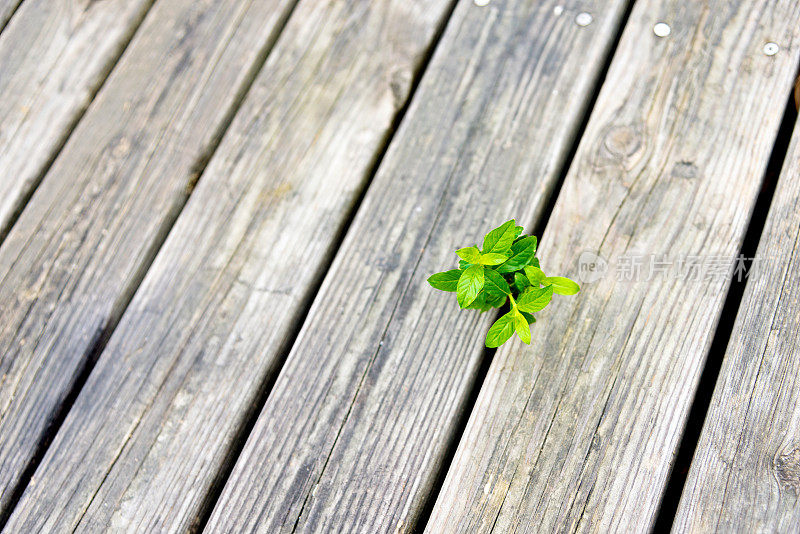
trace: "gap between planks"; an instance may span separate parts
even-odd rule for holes
[[[663,282],[641,287],[637,292],[606,279],[603,284],[585,285],[581,298],[557,305],[537,325],[539,336],[530,348],[514,342],[497,353],[429,523],[429,531],[509,529],[513,526],[568,530],[645,529],[652,520],[671,461],[671,452],[693,391],[692,373],[699,368],[721,307],[725,288],[705,285],[695,290]],[[790,6],[714,3],[710,6],[664,1],[643,1],[636,4],[580,148],[547,227],[541,246],[544,259],[564,268],[574,264],[577,248],[590,246],[611,260],[625,253],[670,251],[674,254],[732,254],[738,251],[779,124],[781,108],[772,108],[762,95],[785,94],[797,65],[794,21],[799,12]],[[668,41],[653,37],[653,24],[671,17],[673,31]],[[763,41],[780,40],[784,56],[771,58],[762,54]],[[750,20],[754,13],[775,26],[766,27]],[[683,292],[683,310],[672,302]],[[704,54],[707,47],[716,47],[714,56]],[[742,36],[740,47],[728,37]],[[682,311],[678,324],[672,314]],[[745,109],[754,119],[743,119]],[[690,210],[699,200],[707,203]],[[726,99],[715,97],[723,89]]]
[[[0,35],[7,24],[21,4],[22,0],[0,0]]]
[[[150,267],[168,234],[195,188],[223,137],[267,58],[270,50],[279,36],[297,4],[295,0],[275,24],[273,38],[266,43],[259,57],[254,62],[249,76],[240,89],[227,115],[220,124],[218,131],[204,153],[200,154],[192,168],[192,179],[187,183],[186,196],[154,237],[153,243],[142,264],[132,277],[128,288],[122,295],[118,316],[105,327],[95,343],[90,344],[85,365],[79,372],[74,385],[66,396],[62,405],[58,408],[51,424],[21,476],[19,482],[12,492],[9,506],[0,511],[0,530],[2,528],[28,484],[44,454],[58,431],[84,385],[97,359],[104,349],[113,332]]]
[[[586,128],[601,88],[605,80],[616,49],[633,7],[634,0],[631,0],[621,18],[620,23],[596,82],[571,146],[563,162],[560,166],[560,171],[551,192],[546,194],[546,203],[540,215],[536,217],[530,234],[541,240],[546,226]],[[418,519],[413,528],[416,533],[426,530],[427,523],[442,487],[447,472],[453,460],[459,443],[463,435],[471,413],[474,407],[497,349],[493,348],[486,348],[476,375],[475,382],[470,388],[465,401],[463,412],[455,424],[455,429],[446,449],[441,465],[437,471],[437,476]],[[497,319],[501,313],[497,313],[493,319]]]
[[[746,279],[741,281],[732,276],[722,311],[696,391],[659,509],[653,527],[655,532],[665,532],[671,529],[686,480],[715,389],[737,315],[741,309],[742,299],[747,283]],[[767,168],[761,191],[756,201],[742,246],[737,257],[754,258],[760,243],[779,177],[786,158],[798,114],[793,97],[789,95],[779,131]]]
[[[800,363],[798,316],[800,311],[800,202],[800,130],[796,124],[755,257],[731,337],[673,524],[674,533],[707,531],[753,533],[797,532],[800,521],[800,414],[798,394]]]
[[[155,0],[113,1],[88,6],[77,14],[70,13],[73,4],[46,0],[28,0],[17,5],[0,35],[0,66],[5,76],[0,78],[0,88],[3,98],[0,102],[0,114],[5,135],[0,137],[0,246],[18,218],[93,100],[108,78],[146,16]],[[61,49],[51,50],[56,39],[61,39]]]
[[[218,500],[238,458],[239,457],[277,378],[280,369],[283,365],[305,322],[314,299],[319,291],[325,277],[321,276],[311,282],[308,293],[303,297],[298,317],[281,347],[276,351],[278,355],[275,372],[265,375],[263,384],[258,388],[259,392],[240,430],[235,433],[218,473],[210,487],[209,493],[201,508],[195,523],[197,532],[204,531],[215,505]],[[345,216],[342,227],[334,237],[329,252],[323,261],[323,273],[328,271],[337,251],[347,235],[372,181],[385,156],[391,141],[403,120],[432,57],[458,1],[454,0],[443,18],[443,22],[437,30],[428,49],[423,56],[419,70],[414,76],[408,98],[396,116],[367,172],[367,182],[360,192]]]
[[[566,157],[627,3],[596,3],[596,25],[586,32],[572,22],[578,12],[575,5],[560,19],[553,13],[556,3],[492,5],[488,13],[464,1],[458,8],[404,121],[327,276],[207,527],[208,532],[252,529],[402,531],[412,530],[483,353],[482,337],[475,336],[489,316],[464,316],[451,307],[451,296],[424,290],[428,271],[453,261],[451,245],[471,238],[472,222],[482,227],[512,212],[521,214],[521,222],[536,218]],[[531,155],[528,146],[547,146]],[[588,58],[574,51],[589,50]]]
[[[267,57],[282,28],[289,16],[294,5],[294,1],[285,0],[281,10],[277,10],[267,19],[270,23],[253,29],[253,35],[259,35],[255,46],[250,42],[247,53],[235,54],[235,60],[229,57],[231,78],[227,84],[219,83],[210,86],[209,90],[215,87],[217,91],[226,91],[227,104],[224,100],[215,102],[219,110],[212,112],[213,120],[208,124],[201,125],[188,123],[188,128],[200,128],[205,130],[200,134],[203,139],[194,139],[198,144],[189,150],[198,152],[191,157],[191,162],[183,155],[177,159],[182,160],[177,172],[173,172],[174,179],[179,181],[176,187],[172,187],[170,202],[165,202],[161,199],[161,219],[156,221],[149,229],[152,233],[138,237],[137,247],[126,253],[131,255],[135,252],[140,253],[138,265],[126,266],[130,270],[118,274],[119,278],[111,283],[120,285],[112,289],[107,287],[108,293],[102,296],[112,301],[110,307],[100,319],[98,328],[87,337],[77,326],[60,332],[60,337],[54,346],[47,349],[50,353],[64,352],[54,355],[56,359],[66,360],[65,354],[72,355],[72,365],[62,372],[70,379],[66,384],[54,383],[52,398],[38,397],[31,398],[31,403],[39,404],[35,423],[17,421],[15,415],[9,415],[14,401],[10,398],[0,421],[4,425],[14,425],[15,429],[25,428],[26,438],[18,440],[12,440],[15,430],[9,430],[5,436],[6,443],[2,443],[3,480],[3,498],[0,502],[0,525],[5,523],[28,484],[32,475],[90,373],[95,359],[109,338],[123,312],[127,306],[174,222],[185,204],[192,189],[192,185],[196,182],[216,148]],[[156,132],[147,132],[152,117],[148,116],[149,108],[142,111],[141,124],[132,127],[120,119],[119,129],[111,141],[106,138],[110,135],[97,125],[103,122],[96,108],[109,112],[113,117],[115,108],[124,107],[119,99],[126,97],[127,86],[147,83],[147,79],[136,69],[160,69],[165,67],[164,62],[169,58],[160,58],[157,63],[150,61],[145,57],[152,42],[145,39],[158,35],[160,24],[180,22],[184,24],[183,29],[190,34],[196,21],[192,20],[191,5],[184,14],[179,13],[180,1],[161,0],[152,11],[163,16],[156,20],[144,19],[143,28],[144,36],[140,35],[133,36],[129,43],[132,49],[130,54],[126,54],[115,66],[120,67],[105,79],[109,82],[96,93],[99,101],[87,108],[86,120],[78,123],[74,131],[83,135],[64,143],[64,155],[60,159],[68,158],[77,153],[79,157],[73,157],[71,163],[80,162],[81,151],[102,159],[102,150],[99,156],[93,153],[98,149],[92,143],[90,134],[85,129],[92,126],[89,122],[94,121],[94,127],[107,137],[102,141],[116,142],[118,147],[128,138],[127,150],[119,155],[114,149],[113,156],[124,162],[129,154],[137,155],[137,147],[131,147],[131,142],[152,143],[150,147],[157,155],[159,144],[164,143],[165,136]],[[13,306],[8,300],[13,296],[33,290],[25,286],[35,284],[35,270],[46,268],[34,263],[41,259],[37,257],[31,265],[24,262],[28,258],[11,260],[9,256],[12,250],[18,253],[24,249],[23,244],[32,242],[38,235],[39,230],[37,217],[32,212],[24,228],[12,227],[6,241],[0,247],[0,272],[5,276],[15,272],[18,277],[15,281],[21,285],[12,293],[3,295],[5,302],[0,312],[13,313]],[[208,46],[208,50],[200,49],[204,53],[210,53],[217,45],[222,52],[228,47],[242,46],[243,42],[236,44],[235,39],[241,40],[244,36],[244,31],[240,31],[241,35],[236,35],[236,21],[232,18],[226,22],[232,25],[231,33],[218,42],[211,40],[204,40],[203,45]],[[150,86],[150,90],[163,90],[165,94],[169,94],[169,83],[181,83],[182,79],[191,74],[201,74],[205,67],[190,67],[192,50],[184,50],[184,59],[188,63],[179,69],[181,73],[165,82],[167,86]],[[77,163],[76,169],[53,168],[60,173],[53,176],[44,175],[43,187],[58,188],[58,180],[72,180],[64,176],[81,171],[91,172]],[[0,344],[6,343],[5,365],[14,365],[15,362],[8,360],[14,353],[19,358],[32,356],[25,351],[24,343],[20,344],[17,352],[12,350],[15,339],[0,338]],[[190,110],[193,103],[192,98],[203,98],[190,92],[186,96],[187,100],[174,99],[170,102],[174,107],[173,112]],[[55,317],[70,315],[69,304],[63,301],[59,294],[52,303]],[[43,211],[42,217],[60,217],[69,220],[71,206],[62,207],[63,212],[51,208]],[[70,297],[84,302],[84,309],[91,309],[95,307],[107,308],[103,305],[99,306],[84,295],[78,294]],[[152,44],[156,47],[161,46],[166,48],[156,48],[156,53],[180,52],[180,48],[171,48],[171,38],[165,44]],[[126,177],[132,181],[138,180],[142,168],[134,168],[137,163],[131,163],[128,170],[131,174]],[[47,206],[47,196],[39,195],[32,195],[30,209],[38,206],[39,197],[43,196],[40,204]],[[52,254],[53,258],[44,254],[44,262],[56,260],[61,253],[58,249],[50,248],[47,252]],[[172,143],[171,150],[185,150],[177,139],[169,139]],[[104,259],[99,257],[85,261],[94,261],[96,269],[102,272],[102,267],[97,263],[104,263]],[[91,191],[91,185],[85,184],[84,195],[94,196],[98,191]],[[104,275],[95,273],[94,279],[113,276],[110,272]],[[55,365],[52,359],[41,364],[44,368]],[[118,209],[111,206],[112,200],[106,199],[107,208],[113,211]],[[96,225],[110,225],[116,221],[100,221]],[[161,117],[161,121],[173,119],[166,114]],[[166,33],[174,34],[175,29],[165,28]],[[152,152],[147,156],[148,163],[153,161]],[[205,116],[201,113],[196,113],[197,120]],[[27,321],[27,316],[14,320]],[[34,331],[33,335],[41,335],[42,331]],[[56,165],[65,166],[64,162],[59,161]],[[118,252],[118,256],[124,257],[125,253]],[[25,324],[21,321],[18,326],[22,328]],[[225,73],[225,69],[220,69],[220,73]],[[180,169],[184,170],[186,174],[181,174]],[[29,408],[20,408],[20,412]],[[137,161],[132,156],[130,161]],[[112,169],[111,173],[120,172]],[[207,26],[204,30],[211,32]],[[84,143],[84,137],[89,140]],[[168,188],[169,182],[164,183]],[[174,39],[179,40],[177,34]],[[8,421],[13,416],[14,420]]]
[[[284,299],[283,305],[269,307],[291,329],[291,309],[309,287],[300,281],[273,289],[260,276],[264,265],[282,265],[289,260],[283,256],[273,262],[263,256],[272,248],[289,246],[298,254],[296,242],[308,239],[320,251],[289,262],[287,276],[296,274],[295,263],[324,260],[354,198],[375,164],[376,150],[387,141],[398,111],[406,101],[415,70],[452,3],[443,1],[434,6],[400,2],[387,6],[366,2],[321,4],[308,0],[299,4],[243,105],[229,133],[213,157],[192,199],[180,217],[80,394],[11,519],[13,527],[36,529],[30,522],[97,523],[102,515],[115,524],[164,521],[161,528],[180,529],[192,523],[224,458],[238,424],[258,392],[251,365],[220,368],[210,360],[208,371],[243,372],[244,378],[220,377],[221,383],[236,390],[210,408],[238,410],[219,419],[217,439],[201,440],[215,459],[200,472],[176,476],[175,482],[186,493],[170,493],[160,500],[153,491],[173,491],[174,485],[155,482],[149,477],[170,476],[171,470],[151,471],[159,449],[149,440],[170,430],[158,427],[175,391],[209,382],[189,373],[202,370],[202,357],[219,357],[213,342],[196,344],[192,334],[213,335],[207,322],[217,313],[220,325],[245,313],[248,299]],[[82,446],[97,447],[98,462],[79,461],[75,468],[90,470],[75,494],[39,494],[53,489],[46,479],[64,475],[64,462],[55,461],[57,471],[49,473],[48,458],[74,452]],[[98,406],[92,399],[114,404],[122,402],[115,387],[131,387],[129,411],[133,422]],[[59,499],[75,499],[68,505],[53,507],[63,512],[55,519],[23,508],[40,507]],[[79,445],[59,447],[59,439],[72,442],[73,420],[85,417],[89,426],[77,423]],[[193,446],[198,434],[195,430],[168,444],[180,449]],[[194,287],[179,291],[176,276],[191,285],[200,280],[210,285],[208,296]],[[114,364],[121,358],[139,366],[143,374],[134,376]],[[104,426],[109,448],[85,436]],[[139,476],[134,487],[153,483],[148,492],[120,484],[120,479]],[[158,331],[134,325],[163,318]],[[193,323],[182,329],[171,323],[172,314]],[[324,263],[304,270],[303,276],[317,276]],[[279,100],[290,119],[271,112]],[[197,265],[200,243],[210,260]],[[315,210],[319,217],[309,218],[303,209],[291,210],[291,206]],[[265,329],[246,329],[258,342]],[[128,506],[134,499],[150,499],[147,506]],[[165,506],[176,516],[163,517],[155,509]],[[218,307],[204,316],[196,315],[205,305]],[[338,146],[348,148],[344,153],[320,154]],[[233,269],[220,277],[209,266]],[[198,392],[197,409],[211,398]],[[266,375],[272,362],[266,359],[258,376]],[[256,246],[249,263],[243,263],[249,246]],[[280,224],[285,216],[300,218],[295,224]],[[187,454],[186,469],[192,469],[197,458]],[[384,36],[392,46],[374,49]],[[245,300],[228,310],[228,298]],[[265,247],[251,242],[262,232]],[[197,304],[191,296],[208,297],[208,302]],[[129,470],[124,466],[141,461],[146,464]],[[190,268],[174,270],[183,262],[192,262]],[[158,300],[176,290],[176,299]],[[276,342],[284,334],[274,324]],[[325,180],[332,173],[345,182]],[[153,395],[142,406],[137,397]],[[295,236],[287,238],[286,227],[295,229]],[[136,350],[150,341],[152,350]],[[167,343],[174,361],[166,361]],[[121,373],[118,380],[109,379],[108,373]],[[180,500],[182,506],[169,507],[169,502]],[[133,344],[116,354],[120,344]],[[114,437],[119,429],[124,433],[118,442]],[[118,497],[119,509],[108,502]],[[152,457],[137,456],[145,451],[153,452]],[[146,331],[148,338],[136,337]]]

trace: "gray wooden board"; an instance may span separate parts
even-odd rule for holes
[[[7,22],[15,11],[22,0],[0,0],[0,30],[2,30]]]
[[[104,331],[115,324],[154,253],[185,201],[188,186],[196,177],[198,165],[215,145],[260,62],[290,6],[289,0],[243,3],[236,1],[161,0],[157,3],[0,248],[0,496],[0,506],[5,507],[20,476]]]
[[[84,0],[26,0],[0,35],[0,240],[49,163],[56,154],[114,64],[153,0],[110,0],[99,2]],[[5,15],[16,2],[0,2],[0,28]]]
[[[430,273],[455,265],[455,246],[473,241],[512,213],[528,224],[538,216],[557,178],[625,9],[625,2],[495,2],[480,8],[471,1],[463,1],[456,9],[403,122],[314,301],[311,310],[208,523],[208,532],[279,531],[370,532],[411,531],[429,494],[475,378],[483,352],[483,336],[492,316],[459,311],[453,295],[433,291],[424,281]],[[574,16],[588,5],[596,15],[589,27],[576,26]],[[270,327],[269,314],[247,320],[257,331]]]
[[[597,253],[608,262],[606,276],[584,285],[578,296],[559,298],[538,317],[530,347],[515,341],[497,351],[428,523],[430,532],[538,531],[643,532],[652,524],[728,286],[730,263],[739,250],[796,71],[800,30],[800,5],[759,0],[696,2],[646,0],[636,2],[576,155],[545,230],[539,251],[544,270],[578,278],[581,256],[586,267]],[[664,38],[653,34],[656,22],[668,23],[672,32]],[[766,56],[762,47],[772,40],[782,47],[778,55]],[[640,276],[627,277],[633,261],[641,261]],[[658,262],[649,281],[651,253]]]
[[[772,203],[752,269],[748,274],[748,281],[711,404],[683,493],[673,532],[797,532],[800,525],[800,392],[797,379],[800,375],[799,326],[800,307],[800,249],[800,130],[796,129]]]
[[[410,95],[412,81],[451,9],[450,1],[326,2],[303,0],[297,7],[191,197],[42,462],[8,525],[8,531],[108,530],[144,532],[183,531],[193,525],[226,461],[233,441],[258,398],[263,380],[275,369],[309,295],[326,268],[337,238],[391,133],[399,110]],[[246,17],[260,22],[263,13]]]

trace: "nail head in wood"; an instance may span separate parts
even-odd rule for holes
[[[776,43],[772,42],[769,42],[765,44],[763,49],[764,53],[768,56],[772,56],[778,53],[779,49],[779,47]]]
[[[666,37],[671,33],[671,29],[669,25],[663,22],[659,22],[654,25],[653,30],[655,35],[659,37]]]
[[[587,12],[580,12],[576,17],[575,21],[578,25],[583,27],[587,26],[591,24],[593,20],[593,18],[591,14]]]

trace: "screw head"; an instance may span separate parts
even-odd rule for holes
[[[778,53],[779,49],[779,47],[776,43],[772,42],[769,42],[764,45],[763,51],[765,55],[772,56]]]
[[[671,33],[671,29],[669,25],[665,23],[659,22],[654,25],[653,30],[654,34],[659,37],[666,37]]]
[[[576,16],[575,20],[576,24],[583,27],[587,26],[591,24],[593,20],[593,18],[591,14],[587,12],[581,12]]]

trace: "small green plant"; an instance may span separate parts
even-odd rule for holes
[[[553,294],[574,295],[580,290],[579,285],[570,279],[562,277],[549,277],[541,270],[539,261],[536,256],[537,240],[536,236],[522,236],[523,229],[513,219],[492,230],[484,237],[482,249],[472,246],[459,249],[455,253],[460,257],[459,268],[434,274],[427,281],[436,289],[456,293],[459,306],[464,309],[475,309],[485,312],[493,308],[501,308],[510,300],[510,310],[498,318],[488,331],[485,344],[491,348],[498,347],[507,341],[515,331],[522,341],[529,344],[531,337],[529,325],[535,322],[534,313],[542,310],[550,303]]]

